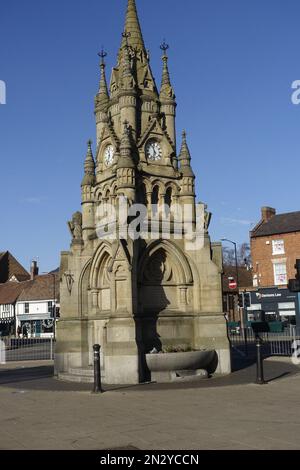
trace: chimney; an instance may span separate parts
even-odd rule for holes
[[[276,209],[269,207],[262,207],[261,212],[262,216],[262,220],[265,222],[268,222],[272,217],[276,215]]]
[[[33,279],[38,275],[39,271],[38,264],[37,266],[37,261],[32,261],[31,263],[30,274],[31,280],[35,280]]]

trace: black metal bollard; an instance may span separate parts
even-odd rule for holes
[[[267,383],[264,379],[263,359],[262,353],[261,348],[262,350],[262,340],[258,334],[256,337],[256,341],[257,361],[257,371],[256,384],[262,385]]]
[[[97,394],[99,393],[103,393],[101,382],[101,378],[100,359],[100,351],[101,347],[98,343],[93,346],[94,354],[94,386],[93,393]]]

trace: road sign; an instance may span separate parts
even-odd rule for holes
[[[229,289],[233,290],[237,289],[237,282],[234,280],[229,280]]]

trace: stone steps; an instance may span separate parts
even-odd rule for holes
[[[87,369],[79,368],[71,368],[70,370],[69,368],[69,373],[73,375],[85,376],[89,377],[94,376],[94,372],[93,368],[85,368]]]
[[[85,369],[78,368],[74,369],[71,369],[67,372],[63,372],[58,374],[58,379],[63,381],[81,383],[93,383],[94,381],[94,372],[93,368],[87,368]],[[101,380],[104,380],[104,377],[102,376]]]

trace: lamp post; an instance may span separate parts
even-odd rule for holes
[[[230,243],[235,246],[234,247],[235,259],[236,277],[237,289],[237,293],[239,296],[239,276],[238,267],[237,248],[237,243],[231,240],[224,238],[220,240],[223,242],[227,242]],[[241,320],[241,325],[243,329],[244,327],[244,320],[243,315],[240,316]]]
[[[53,280],[53,304],[52,308],[53,316],[53,339],[55,342],[56,336],[56,274],[52,272],[48,273],[49,272],[44,272],[41,274],[47,275],[51,275]]]
[[[55,342],[56,336],[56,277],[55,273],[50,273],[53,278],[53,339]]]

